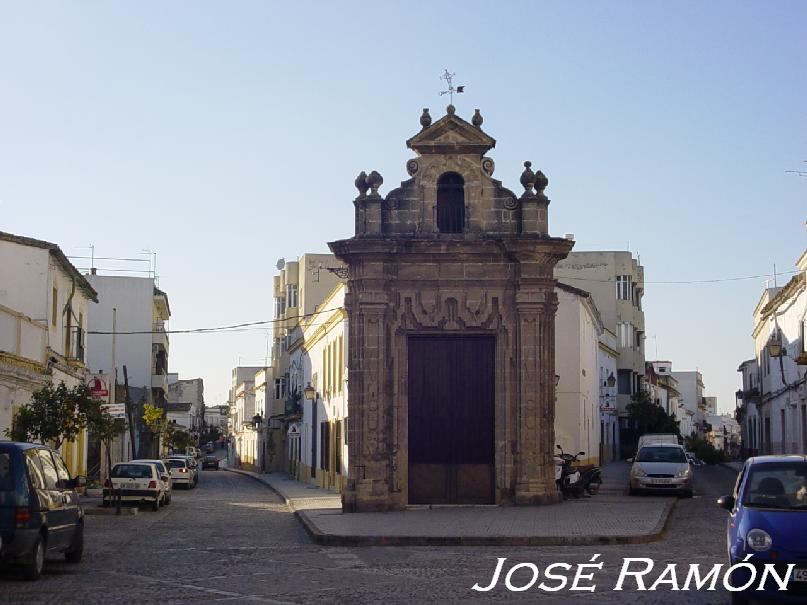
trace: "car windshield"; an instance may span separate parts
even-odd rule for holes
[[[150,466],[144,465],[124,464],[120,464],[113,467],[111,475],[114,478],[152,478],[152,470]]]
[[[763,463],[752,465],[744,488],[742,500],[743,506],[791,510],[807,510],[807,463],[800,461],[787,462]]]
[[[650,447],[642,447],[636,459],[637,462],[684,463],[688,461],[687,460],[683,450],[678,447]]]
[[[11,453],[7,451],[0,451],[0,491],[9,491],[14,489],[14,483],[12,473],[12,464]]]
[[[185,468],[187,465],[185,461],[184,460],[176,459],[170,459],[166,461],[167,466],[171,468]]]

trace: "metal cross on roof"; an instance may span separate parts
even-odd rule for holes
[[[450,102],[453,106],[453,94],[460,94],[464,92],[464,85],[454,86],[452,80],[455,77],[456,73],[451,73],[446,69],[440,79],[445,80],[448,86],[448,89],[440,92],[440,97],[446,94],[450,94]]]

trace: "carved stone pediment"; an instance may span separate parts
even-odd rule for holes
[[[454,114],[449,113],[438,121],[425,128],[407,141],[407,146],[420,154],[444,154],[449,153],[482,155],[495,146],[496,141],[480,129],[476,127]]]

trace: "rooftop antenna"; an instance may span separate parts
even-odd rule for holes
[[[786,170],[785,173],[794,174],[795,174],[800,177],[807,177],[807,171],[799,170]],[[805,163],[807,163],[807,160],[804,160]]]
[[[440,92],[440,97],[446,94],[450,94],[450,102],[453,106],[453,94],[459,94],[464,93],[464,85],[459,85],[455,87],[453,84],[453,79],[456,75],[456,74],[445,69],[444,74],[440,78],[441,80],[445,80],[449,89]]]

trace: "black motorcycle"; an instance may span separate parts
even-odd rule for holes
[[[558,486],[564,496],[572,495],[578,499],[585,492],[592,496],[597,494],[602,483],[601,470],[597,465],[582,465],[576,464],[580,456],[585,455],[582,451],[575,455],[565,453],[560,445],[555,445],[561,452],[556,456],[561,462],[560,476],[555,478]]]

